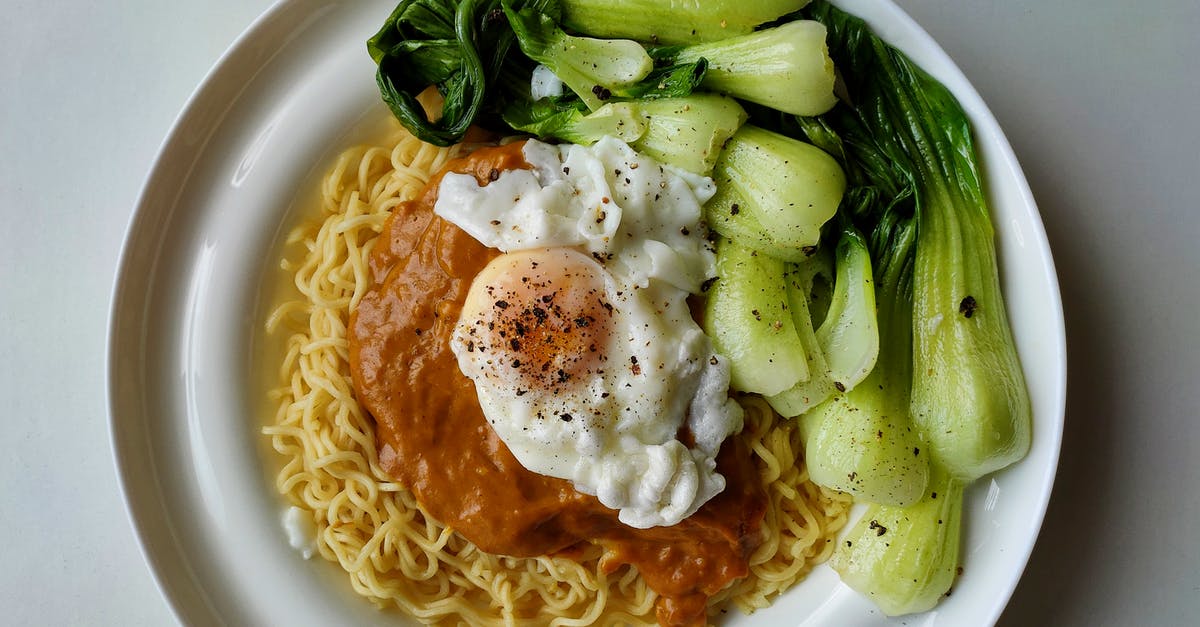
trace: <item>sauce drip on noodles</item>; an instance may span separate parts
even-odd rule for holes
[[[764,539],[760,528],[768,502],[746,448],[737,437],[726,442],[718,458],[718,468],[727,480],[727,488],[685,521],[670,527],[636,529],[620,524],[615,513],[592,497],[576,492],[567,481],[535,474],[522,467],[484,420],[472,382],[461,373],[448,341],[474,276],[497,254],[433,213],[440,174],[432,178],[419,197],[396,207],[368,261],[373,284],[352,316],[349,330],[351,370],[358,399],[376,420],[380,463],[397,481],[410,488],[429,513],[489,553],[521,557],[576,551],[590,543],[604,548],[603,566],[610,571],[631,563],[660,596],[656,606],[657,619],[664,625],[703,624],[708,598],[749,573],[749,557]],[[441,170],[473,174],[482,186],[507,169],[526,168],[519,143],[481,149]]]

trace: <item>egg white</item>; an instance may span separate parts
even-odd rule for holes
[[[724,479],[716,470],[715,457],[726,437],[742,428],[742,409],[728,396],[729,368],[691,316],[687,301],[716,270],[701,218],[701,205],[713,192],[709,179],[675,171],[633,151],[621,141],[609,138],[592,147],[527,142],[523,153],[533,169],[509,171],[482,188],[470,175],[446,175],[434,210],[485,244],[506,251],[475,278],[450,344],[462,371],[474,381],[484,415],[514,455],[528,470],[572,481],[578,491],[595,495],[628,525],[641,528],[679,523],[724,488]],[[526,328],[544,321],[547,302],[565,303],[555,286],[586,283],[558,322],[566,337],[548,353],[522,343]],[[596,325],[576,329],[566,323],[584,315]],[[583,346],[571,345],[572,332],[591,333]],[[693,441],[690,447],[677,438],[685,426]]]

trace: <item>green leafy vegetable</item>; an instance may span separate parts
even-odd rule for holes
[[[636,98],[646,100],[661,98],[686,97],[692,94],[702,83],[707,73],[708,61],[702,58],[688,61],[678,61],[670,48],[651,48],[646,51],[654,61],[655,67],[640,83],[616,90],[616,94],[625,98]]]
[[[598,37],[619,37],[657,44],[682,44],[717,40],[749,33],[759,26],[802,8],[808,0],[710,0],[706,2],[670,0],[563,0],[564,24],[577,31]]]
[[[636,42],[628,39],[599,39],[569,35],[559,27],[553,17],[535,7],[514,10],[510,1],[504,0],[504,9],[522,50],[527,56],[545,65],[593,110],[599,108],[618,88],[634,85],[649,75],[654,68],[654,62],[644,48]]]
[[[719,156],[712,174],[718,191],[705,205],[705,218],[714,230],[747,246],[784,260],[803,261],[819,242],[821,226],[835,214],[847,184],[839,164],[826,153],[810,144],[747,124],[730,139]]]
[[[934,463],[928,487],[921,500],[907,507],[871,505],[834,552],[829,563],[845,583],[877,604],[885,614],[892,616],[926,611],[934,607],[949,591],[956,578],[960,543],[964,484]]]
[[[781,392],[809,378],[808,348],[794,324],[784,279],[786,267],[783,261],[755,251],[723,237],[717,244],[717,271],[719,279],[709,290],[703,322],[705,333],[711,337],[717,351],[731,362],[731,384],[734,389],[771,395]]]
[[[876,312],[876,296],[869,247],[860,232],[848,221],[843,221],[836,247],[836,278],[830,304],[824,321],[816,331],[816,336],[829,367],[830,374],[841,391],[851,390],[873,370],[878,357],[880,340]]]
[[[742,107],[733,99],[715,94],[696,93],[686,97],[654,99],[641,101],[638,106],[645,124],[646,133],[631,144],[635,149],[662,162],[667,163],[691,172],[707,176],[711,173],[723,146],[745,121],[747,116]]]
[[[880,260],[875,269],[877,312],[880,344],[877,363],[866,378],[843,394],[836,395],[800,416],[800,425],[805,445],[805,457],[812,480],[820,485],[850,493],[867,502],[903,506],[915,503],[924,492],[928,475],[929,457],[909,417],[909,393],[912,365],[910,288],[912,253],[916,238],[915,225],[909,220],[897,224],[890,232]]]
[[[801,341],[804,358],[808,361],[809,376],[784,391],[765,397],[769,404],[782,416],[790,417],[802,414],[831,396],[835,391],[835,383],[830,373],[825,353],[821,347],[814,330],[813,316],[810,306],[812,302],[812,279],[815,274],[813,266],[819,263],[820,257],[815,256],[800,263],[790,264],[786,279],[787,309],[791,313],[793,325]]]
[[[776,110],[797,115],[816,115],[826,112],[835,104],[834,87],[835,79],[834,66],[826,47],[826,28],[821,23],[807,20],[798,20],[738,37],[683,47],[676,56],[679,63],[707,58],[709,65],[703,84],[706,88],[770,107]]]
[[[577,144],[590,145],[605,136],[612,136],[628,143],[633,142],[646,133],[646,123],[637,104],[632,102],[622,102],[606,104],[590,114],[582,101],[573,97],[548,97],[536,101],[522,100],[510,104],[503,113],[504,120],[515,130],[542,137],[551,137]]]
[[[944,86],[872,34],[862,21],[818,0],[808,10],[811,16],[828,25],[830,51],[841,70],[855,115],[836,114],[827,118],[835,126],[842,125],[842,138],[870,138],[882,156],[860,161],[855,170],[866,173],[883,170],[885,181],[898,169],[910,183],[917,229],[913,276],[913,352],[912,415],[937,460],[958,478],[970,480],[1011,464],[1029,451],[1032,427],[1030,402],[1001,295],[993,232],[968,119],[958,102]]]
[[[602,40],[570,35],[557,26],[561,11],[559,0],[402,0],[377,33],[367,43],[369,53],[378,65],[377,81],[381,97],[398,120],[421,140],[444,146],[459,142],[473,124],[503,132],[509,128],[570,141],[593,142],[606,127],[620,130],[612,134],[623,139],[640,136],[640,132],[611,125],[627,120],[633,108],[621,105],[601,112],[597,111],[619,101],[687,97],[700,85],[709,67],[705,58],[676,62],[673,49],[646,49],[631,40]],[[543,102],[531,98],[530,85],[533,69],[540,61],[571,89],[574,96]],[[433,84],[444,98],[441,111],[429,117],[416,97]],[[600,114],[591,118],[587,111],[596,111]]]
[[[500,10],[500,0],[402,0],[379,31],[367,43],[368,51],[378,64],[377,81],[382,98],[394,115],[420,139],[441,146],[458,142],[483,110],[488,93],[487,84],[498,77],[515,37]],[[415,97],[430,85],[436,85],[445,99],[441,115],[431,121]],[[528,6],[548,10],[555,5],[556,0],[528,0]]]

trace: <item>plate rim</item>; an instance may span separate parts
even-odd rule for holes
[[[143,178],[123,235],[114,277],[110,288],[105,347],[105,387],[109,445],[125,517],[134,534],[138,550],[160,595],[178,622],[192,625],[196,616],[182,601],[183,596],[199,596],[208,607],[206,596],[193,579],[187,582],[197,590],[182,591],[179,584],[166,579],[165,556],[152,552],[149,524],[138,512],[137,503],[147,496],[136,494],[134,486],[133,451],[129,450],[118,416],[119,405],[125,393],[118,389],[121,368],[118,354],[125,331],[121,327],[123,304],[134,296],[127,294],[135,260],[142,252],[134,249],[135,235],[152,227],[149,223],[157,209],[149,204],[155,181],[180,149],[186,131],[195,124],[202,106],[213,97],[215,86],[236,60],[249,54],[258,33],[277,21],[285,11],[293,10],[308,0],[273,0],[265,9],[241,30],[210,66],[185,101],[156,150],[150,166]],[[209,607],[210,616],[225,624],[222,616]],[[205,133],[205,144],[210,140],[215,128]],[[224,113],[232,106],[232,102],[225,105]],[[198,158],[189,160],[189,165],[194,165]],[[183,557],[176,549],[172,555]]]

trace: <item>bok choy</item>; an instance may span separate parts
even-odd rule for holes
[[[966,114],[948,89],[871,33],[863,22],[819,0],[808,9],[809,15],[829,27],[831,54],[838,63],[855,111],[828,116],[829,123],[852,137],[866,137],[878,147],[879,154],[911,184],[917,233],[913,271],[913,373],[911,405],[913,419],[938,462],[959,479],[972,480],[1021,459],[1029,449],[1032,428],[1030,402],[1002,299],[992,224],[983,190],[974,143]],[[877,167],[877,161],[866,161],[866,168]]]
[[[502,12],[500,0],[401,0],[380,29],[367,43],[368,52],[378,65],[377,82],[381,96],[395,117],[422,140],[441,146],[455,144],[488,108],[489,84],[497,81],[506,62],[515,37]],[[416,96],[431,85],[435,85],[444,97],[443,109],[437,119],[429,119]],[[536,9],[550,9],[555,0],[530,0],[525,4]]]
[[[906,507],[870,505],[830,558],[830,564],[847,585],[875,602],[885,614],[893,616],[925,611],[934,607],[949,591],[957,576],[961,536],[964,483],[934,463],[927,490],[919,501]]]
[[[750,33],[758,26],[800,9],[808,0],[712,0],[705,2],[694,0],[563,0],[565,25],[594,36],[627,38],[655,44],[682,44],[717,40]]]
[[[676,56],[678,63],[706,59],[709,66],[702,85],[707,88],[796,115],[815,115],[826,112],[835,104],[834,87],[835,79],[834,66],[826,47],[826,28],[821,23],[808,20],[796,20],[739,37],[684,47]]]
[[[805,448],[805,458],[813,481],[824,486],[853,494],[858,499],[873,503],[902,506],[916,503],[924,492],[928,475],[929,457],[910,419],[908,405],[912,366],[910,281],[915,229],[910,220],[899,223],[887,233],[888,240],[877,247],[880,259],[875,271],[877,314],[880,344],[877,363],[864,380],[843,394],[837,394],[799,417]]]
[[[591,121],[582,119],[612,103],[687,98],[702,86],[753,102],[765,102],[798,113],[817,113],[832,103],[833,75],[823,41],[823,27],[815,22],[791,23],[752,34],[752,29],[802,7],[803,0],[757,0],[729,4],[724,8],[688,3],[651,3],[635,0],[604,5],[578,0],[402,0],[366,46],[376,64],[379,93],[397,119],[422,140],[444,146],[460,141],[472,125],[503,133],[512,129],[575,142],[612,128],[625,141],[638,135],[637,125],[618,126],[633,109],[615,106]],[[416,98],[432,84],[443,96],[441,111],[428,116]],[[659,38],[647,30],[650,23],[708,32],[704,35]],[[569,88],[569,94],[535,92],[535,69],[538,83],[548,76]],[[648,47],[630,39],[598,39],[612,35],[611,25],[627,28]],[[710,57],[721,62],[709,80]],[[717,151],[705,157],[704,170],[710,169]],[[621,18],[622,11],[634,11],[636,19]],[[662,44],[679,42],[698,44],[690,47]],[[725,42],[697,43],[733,37]]]

